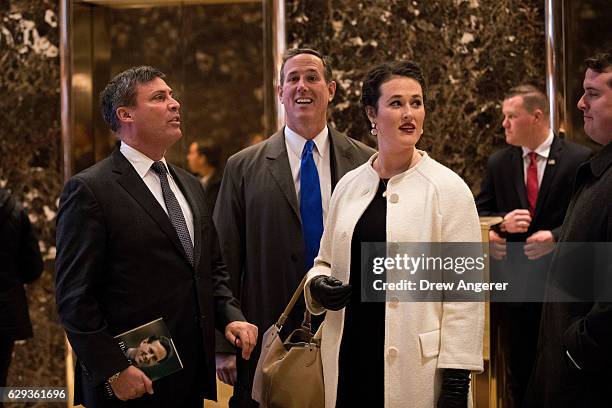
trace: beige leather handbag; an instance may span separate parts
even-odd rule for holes
[[[306,311],[301,328],[293,331],[283,343],[280,339],[279,333],[289,314],[302,293],[306,279],[305,276],[278,321],[269,328],[264,335],[262,342],[262,349],[256,370],[253,385],[252,398],[258,402],[262,408],[324,408],[325,403],[323,375],[320,348],[322,324],[316,334],[311,334],[310,313]]]

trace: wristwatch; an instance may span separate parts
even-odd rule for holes
[[[119,371],[107,379],[107,381],[109,384],[112,383],[118,379],[121,373],[121,371]]]
[[[116,398],[113,389],[112,391],[111,383],[115,381],[120,377],[121,371],[120,371],[108,378],[104,385],[105,390],[106,392],[106,396],[110,399],[114,399]]]

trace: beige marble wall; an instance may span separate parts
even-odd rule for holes
[[[460,174],[473,189],[477,190],[486,161],[491,152],[504,144],[501,124],[501,100],[508,89],[518,83],[529,82],[544,88],[545,80],[544,3],[539,0],[442,0],[432,1],[380,0],[337,0],[315,1],[288,0],[286,5],[288,46],[311,46],[333,57],[335,78],[339,85],[331,120],[341,130],[358,139],[367,138],[368,130],[358,101],[363,77],[371,67],[381,62],[396,59],[410,59],[419,63],[425,71],[433,105],[427,112],[425,128],[419,147]]]

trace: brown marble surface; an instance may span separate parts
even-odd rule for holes
[[[29,217],[40,240],[40,245],[45,261],[45,269],[41,278],[27,288],[31,316],[34,328],[34,338],[16,346],[8,381],[8,385],[51,386],[64,386],[64,353],[63,332],[59,325],[55,309],[53,283],[53,262],[55,255],[55,219],[58,197],[62,184],[61,165],[58,26],[58,2],[49,0],[13,0],[0,2],[0,88],[3,96],[0,101],[0,185],[8,189],[23,202],[29,212]]]
[[[342,0],[310,1],[288,0],[286,4],[288,41],[287,47],[311,46],[331,56],[334,61],[334,76],[339,86],[330,120],[336,127],[357,139],[368,139],[368,130],[359,102],[362,81],[367,71],[376,64],[395,59],[410,59],[419,63],[425,71],[432,103],[427,112],[424,135],[418,145],[433,157],[459,173],[475,192],[478,188],[487,159],[491,152],[504,144],[501,122],[501,99],[509,88],[520,83],[529,82],[544,88],[545,78],[544,4],[538,0],[448,0],[426,1],[386,0]]]
[[[197,139],[222,146],[225,157],[244,147],[250,134],[262,132],[263,103],[262,96],[263,79],[262,58],[263,49],[262,6],[257,1],[252,3],[220,4],[174,7],[160,7],[145,9],[118,9],[112,11],[110,34],[111,40],[111,75],[131,66],[144,64],[156,66],[166,73],[169,85],[174,89],[181,106],[181,126],[184,136],[169,152],[167,156],[174,163],[185,165],[185,155],[191,142]]]

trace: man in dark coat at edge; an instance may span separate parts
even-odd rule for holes
[[[601,407],[610,406],[610,393],[612,357],[612,305],[609,294],[604,302],[593,299],[588,302],[544,303],[536,363],[529,387],[524,407],[551,408]],[[608,260],[612,238],[612,49],[584,61],[587,67],[583,84],[584,93],[578,103],[578,108],[583,112],[585,133],[594,141],[604,147],[597,155],[579,168],[573,190],[573,196],[565,220],[549,273],[549,284],[555,284],[559,271],[571,272],[576,283],[612,275],[612,266],[609,262],[602,270],[595,270],[596,257],[565,256],[563,243],[590,243],[593,248],[605,242]]]
[[[26,295],[23,285],[31,283],[40,277],[43,271],[43,262],[39,248],[38,242],[33,232],[27,213],[21,205],[7,190],[0,188],[0,251],[0,387],[6,387],[7,378],[15,340],[23,340],[33,336]]]

